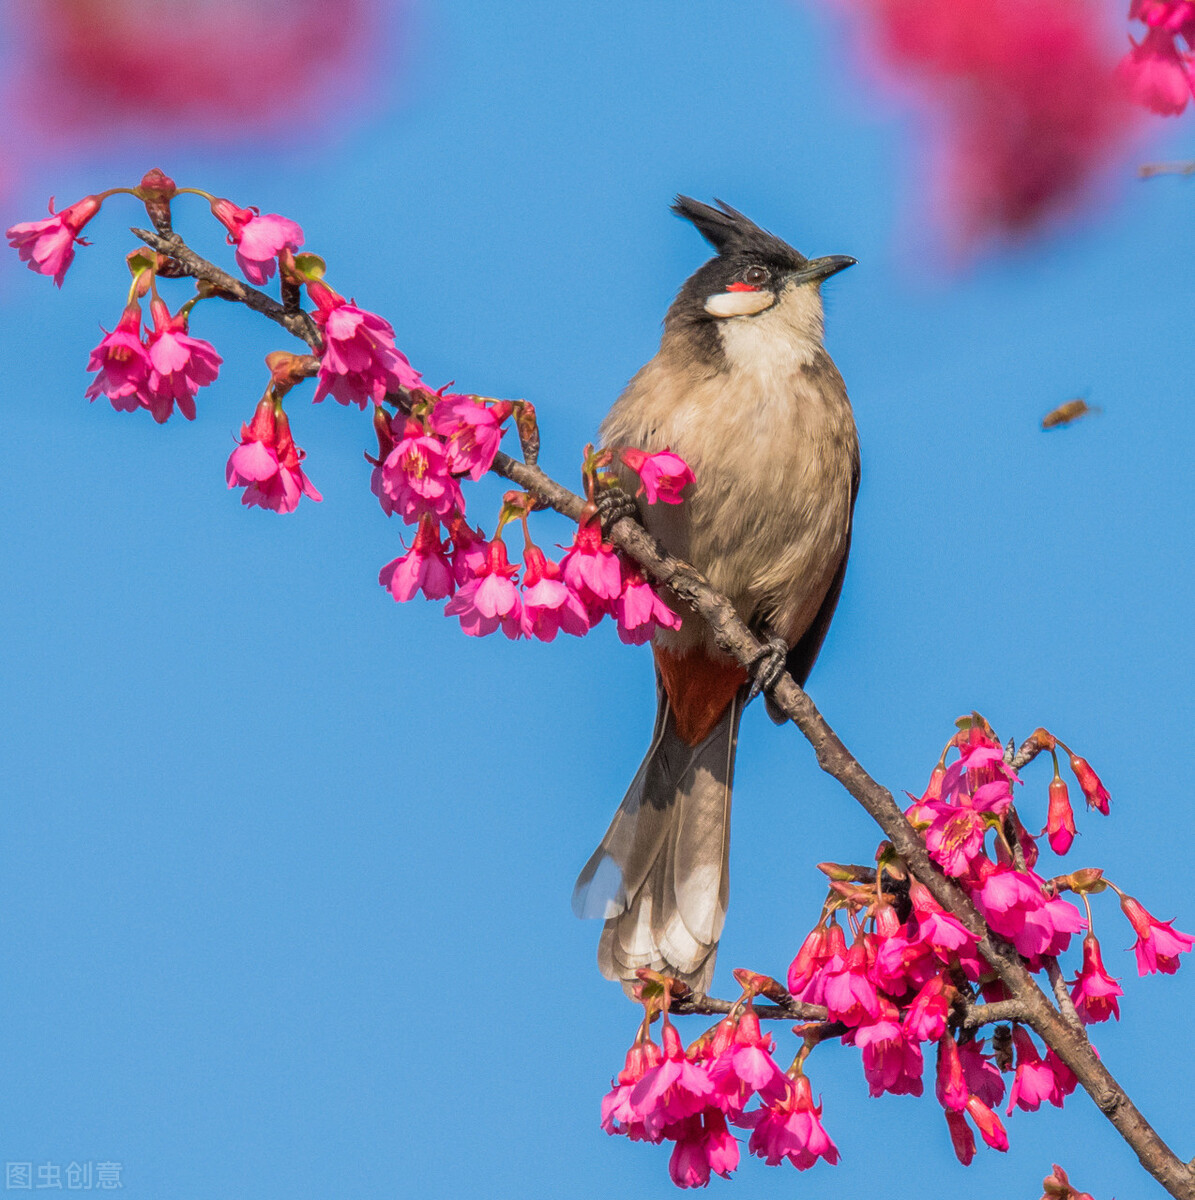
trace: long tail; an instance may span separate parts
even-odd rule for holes
[[[599,967],[606,977],[619,980],[629,992],[637,969],[646,967],[676,975],[697,991],[708,992],[729,897],[728,861],[731,799],[736,744],[745,691],[740,689],[707,735],[694,746],[681,739],[666,692],[661,685],[652,744],[600,844],[580,874],[574,890],[573,907],[578,916],[606,919],[598,950]]]

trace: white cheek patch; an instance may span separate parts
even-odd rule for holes
[[[720,318],[757,314],[772,306],[777,299],[772,291],[763,290],[745,291],[730,291],[712,295],[705,301],[704,308],[706,312],[715,317]]]

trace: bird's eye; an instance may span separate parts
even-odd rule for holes
[[[757,266],[753,266],[746,270],[743,277],[745,282],[753,287],[758,287],[766,283],[769,277],[768,271],[764,268]]]

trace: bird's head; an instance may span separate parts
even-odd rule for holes
[[[740,344],[764,335],[821,345],[822,332],[821,282],[857,261],[840,255],[809,259],[720,200],[716,208],[684,196],[678,196],[672,210],[692,223],[718,253],[687,280],[666,316],[665,327],[694,336],[712,353],[727,352],[730,343]],[[761,327],[748,330],[756,322]]]

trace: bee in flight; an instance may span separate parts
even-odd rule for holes
[[[1102,409],[1089,405],[1084,397],[1069,400],[1042,417],[1041,426],[1043,430],[1047,430],[1067,426],[1087,415],[1101,413]]]

